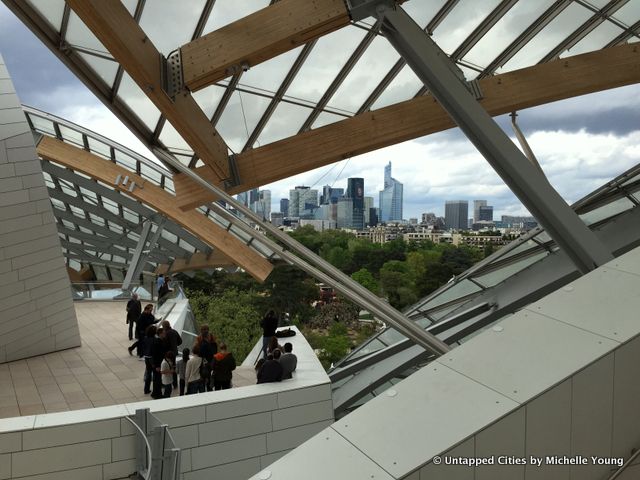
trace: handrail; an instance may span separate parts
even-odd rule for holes
[[[627,461],[623,463],[623,465],[610,476],[607,480],[613,480],[620,476],[624,470],[633,463],[633,462],[640,454],[640,449],[638,449]]]
[[[144,480],[149,480],[150,476],[153,458],[152,457],[152,452],[150,444],[145,433],[130,417],[126,416],[124,418],[130,422],[138,431],[144,440],[147,448],[147,453],[148,463],[145,475],[140,472],[136,472],[140,475],[142,475]]]

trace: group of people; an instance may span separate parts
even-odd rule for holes
[[[173,329],[167,320],[157,320],[153,314],[154,304],[147,304],[143,310],[138,295],[134,293],[126,306],[127,317],[126,322],[129,327],[129,340],[137,339],[128,349],[130,356],[135,350],[139,359],[145,361],[144,392],[155,399],[171,397],[172,391],[179,388],[179,395],[192,394],[208,391],[229,389],[232,385],[233,371],[236,367],[235,358],[224,343],[218,343],[214,335],[210,333],[208,325],[202,325],[192,349],[184,348],[179,356],[178,347],[183,343],[179,333]],[[293,351],[293,345],[288,342],[281,346],[276,335],[278,321],[274,312],[270,311],[261,321],[263,332],[263,356],[256,364],[257,383],[277,382],[291,378],[297,366],[297,358]]]
[[[261,321],[260,324],[263,330],[263,338],[262,357],[257,362],[255,366],[258,384],[263,383],[278,382],[285,379],[290,379],[297,366],[297,358],[293,351],[293,345],[288,342],[281,346],[276,335],[278,324],[278,319],[273,310],[270,310]]]
[[[224,343],[218,344],[214,336],[210,333],[208,325],[203,325],[192,349],[184,348],[179,357],[177,348],[183,343],[179,333],[173,329],[167,320],[157,320],[153,314],[154,305],[150,304],[146,305],[143,310],[138,295],[134,293],[126,306],[127,316],[126,322],[129,326],[129,339],[133,341],[134,323],[136,341],[127,349],[131,356],[135,350],[139,359],[145,361],[144,392],[155,399],[170,397],[173,390],[179,388],[180,395],[231,388],[232,372],[236,367],[235,359]]]

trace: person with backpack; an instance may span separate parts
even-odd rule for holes
[[[200,355],[200,345],[195,344],[192,350],[192,354],[186,365],[185,376],[187,387],[186,395],[205,392],[204,382],[201,376],[201,371],[205,361]]]
[[[227,346],[221,342],[219,352],[214,355],[213,360],[213,379],[214,389],[216,390],[231,389],[232,372],[236,367],[236,363],[232,353],[227,351]]]

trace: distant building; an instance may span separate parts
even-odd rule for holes
[[[538,223],[534,217],[530,216],[512,216],[502,215],[500,224],[502,228],[510,228],[524,230],[528,230],[537,227]]]
[[[473,203],[474,204],[473,221],[472,223],[475,223],[481,220],[480,215],[480,208],[482,207],[486,207],[487,205],[487,200],[474,200]]]
[[[329,229],[336,229],[336,222],[329,220],[319,220],[301,219],[299,222],[299,226],[302,227],[307,225],[311,225],[316,231],[321,231]]]
[[[364,178],[349,178],[347,181],[347,190],[345,197],[352,199],[352,211],[350,228],[357,230],[362,230],[364,227]]]
[[[383,223],[393,221],[401,221],[403,217],[403,184],[391,177],[391,163],[390,161],[384,170],[384,189],[379,192],[379,204],[380,212],[379,221]]]
[[[477,220],[474,216],[474,223],[484,221],[489,222],[493,222],[493,206],[488,206],[484,205],[486,206],[480,206],[478,212],[478,216]]]
[[[323,192],[320,198],[320,205],[324,204],[337,203],[338,199],[344,195],[344,188],[334,188],[326,184],[323,188]]]
[[[353,220],[353,199],[347,197],[343,197],[338,200],[337,209],[337,228],[352,228]]]
[[[278,227],[283,225],[284,223],[284,214],[281,212],[272,212],[271,215],[271,222],[274,226]]]
[[[258,193],[258,197],[256,201],[252,206],[252,210],[264,219],[269,219],[271,214],[271,190],[259,190]]]
[[[445,201],[445,229],[450,230],[464,230],[468,228],[468,201],[464,200],[465,201]]]
[[[248,199],[248,192],[243,192],[236,195],[236,200],[241,204],[248,207],[249,206]]]
[[[280,211],[283,215],[284,217],[288,217],[289,215],[289,199],[283,198],[280,201]]]
[[[371,217],[370,212],[374,205],[374,198],[369,196],[365,196],[364,199],[364,221],[365,227],[371,225]]]
[[[302,217],[312,215],[314,210],[318,207],[318,191],[310,189],[308,186],[296,186],[294,190],[290,190],[289,207],[289,217]]]

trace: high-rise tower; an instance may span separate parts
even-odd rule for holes
[[[403,214],[403,184],[395,179],[391,175],[391,163],[390,161],[384,170],[384,189],[379,194],[380,218],[380,222],[398,221],[402,220]]]

